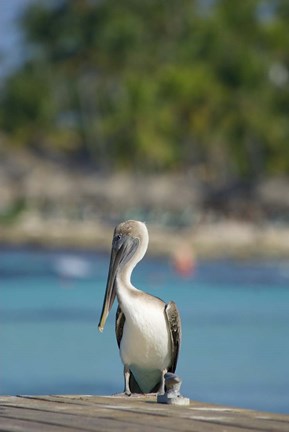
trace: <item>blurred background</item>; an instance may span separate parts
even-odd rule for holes
[[[0,5],[0,245],[0,393],[110,393],[119,391],[122,385],[121,366],[113,334],[113,317],[103,336],[97,335],[97,322],[104,292],[112,230],[116,223],[129,218],[147,221],[151,239],[148,261],[138,267],[136,279],[140,288],[177,303],[183,316],[184,338],[180,369],[184,379],[184,390],[191,398],[289,413],[289,380],[287,368],[289,357],[289,68],[289,3],[285,0],[244,0],[238,3],[227,0],[155,1],[117,0],[1,0]]]

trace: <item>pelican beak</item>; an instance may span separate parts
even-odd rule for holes
[[[115,279],[116,279],[117,270],[120,258],[118,252],[112,249],[111,255],[108,275],[106,288],[103,305],[100,320],[98,326],[99,331],[102,332],[104,328],[106,320],[111,309],[116,295]]]
[[[99,331],[102,332],[104,328],[106,321],[115,299],[116,293],[116,278],[118,270],[123,268],[123,267],[128,261],[136,250],[138,244],[138,240],[125,235],[113,240],[110,262],[107,282],[104,300],[100,319],[98,327]]]

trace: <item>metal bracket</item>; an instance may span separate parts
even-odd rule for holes
[[[165,388],[166,390],[164,394],[158,394],[157,397],[157,401],[158,403],[175,405],[189,405],[190,403],[190,399],[182,396],[180,393],[180,389],[182,382],[181,378],[176,375],[177,374],[171,373],[167,373],[164,375],[165,381]]]

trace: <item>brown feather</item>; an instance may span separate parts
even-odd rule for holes
[[[177,365],[178,357],[181,341],[181,322],[179,312],[176,305],[172,300],[165,306],[165,312],[168,323],[169,328],[171,337],[172,356],[170,365],[168,368],[168,372],[174,373]]]

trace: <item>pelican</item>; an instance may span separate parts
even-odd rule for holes
[[[131,282],[131,275],[134,268],[145,255],[149,240],[148,231],[144,222],[129,220],[119,224],[114,230],[110,262],[107,282],[102,311],[98,327],[100,332],[102,332],[116,296],[118,301],[118,306],[116,314],[115,331],[121,359],[124,366],[124,392],[127,396],[133,393],[147,393],[164,392],[164,375],[168,372],[175,372],[177,363],[181,339],[181,322],[178,310],[173,300],[166,304],[160,299],[134,287]]]

